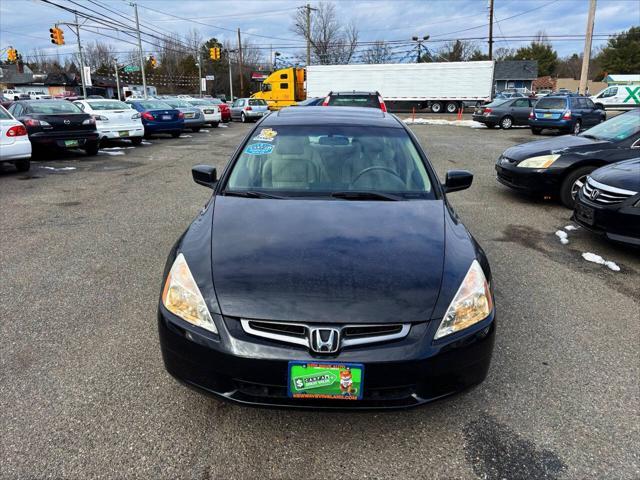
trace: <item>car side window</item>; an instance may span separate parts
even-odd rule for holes
[[[513,106],[516,107],[529,107],[529,103],[528,99],[519,99],[514,102],[513,101]]]
[[[13,104],[10,109],[9,111],[16,117],[17,117],[21,116],[23,112],[23,108],[22,105],[18,104]]]
[[[587,103],[587,108],[592,109],[596,109],[595,105],[591,99],[585,99],[586,105]]]

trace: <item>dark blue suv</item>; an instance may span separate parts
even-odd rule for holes
[[[604,110],[597,109],[594,103],[588,98],[582,96],[572,95],[558,95],[543,97],[536,103],[529,116],[528,123],[533,134],[540,134],[543,129],[553,129],[567,132],[577,134],[582,130],[591,127],[604,121],[606,117]]]

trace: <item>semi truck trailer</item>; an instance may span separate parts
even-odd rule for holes
[[[262,90],[253,96],[267,100],[272,110],[291,105],[308,97],[324,97],[331,91],[378,91],[382,95],[389,110],[394,111],[410,110],[455,113],[458,109],[468,105],[480,105],[491,100],[493,87],[494,61],[477,61],[475,62],[450,62],[399,64],[312,65],[305,69],[293,68],[277,71],[268,76],[263,83]]]

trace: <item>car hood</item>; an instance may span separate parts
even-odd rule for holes
[[[518,145],[511,147],[504,152],[503,156],[516,161],[521,161],[528,158],[539,155],[572,153],[603,149],[612,147],[611,143],[607,141],[599,141],[581,136],[569,135],[540,140]]]
[[[381,323],[425,320],[430,319],[441,285],[444,251],[444,208],[442,200],[408,201],[286,200],[256,199],[216,196],[212,232],[212,262],[214,286],[223,315],[236,317],[311,322]]]
[[[620,162],[598,169],[590,175],[592,179],[606,185],[636,192],[640,192],[640,158],[637,158]]]

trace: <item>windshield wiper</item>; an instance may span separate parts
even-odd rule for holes
[[[339,198],[349,200],[373,200],[396,201],[402,200],[402,198],[398,196],[390,194],[378,192],[368,191],[337,191],[331,193],[330,196],[334,198]]]
[[[226,190],[222,193],[227,196],[233,196],[249,198],[260,198],[277,199],[281,199],[285,197],[283,197],[263,192],[255,191],[240,191]]]

